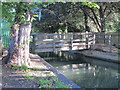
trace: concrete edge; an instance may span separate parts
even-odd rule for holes
[[[60,80],[67,85],[73,86],[72,87],[72,89],[77,88],[79,88],[79,90],[82,90],[79,86],[69,79],[59,72],[51,65],[44,60],[44,59],[37,55],[38,56],[40,60],[42,60],[44,65],[46,65],[49,69],[49,70],[54,72],[57,76],[59,80]]]
[[[74,54],[78,54],[83,56],[86,57],[97,59],[101,59],[100,60],[113,63],[120,64],[120,61],[111,59],[109,58],[102,57],[98,57],[93,55],[87,55],[89,54],[80,53],[79,51],[75,51],[77,52],[74,52]]]

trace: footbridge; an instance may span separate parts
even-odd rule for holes
[[[56,33],[48,34],[33,34],[31,35],[33,39],[32,41],[31,48],[32,46],[32,51],[36,53],[41,52],[46,52],[61,51],[77,50],[79,50],[88,49],[97,44],[98,44],[98,41],[102,40],[103,42],[101,43],[105,43],[106,42],[111,48],[111,34],[100,34],[91,32],[88,32],[84,33],[75,33],[59,34],[54,34]]]

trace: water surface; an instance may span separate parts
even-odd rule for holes
[[[118,72],[118,65],[113,63],[109,63],[104,61],[92,59],[90,58],[85,58],[79,57],[71,53],[65,52],[56,52],[54,53],[40,53],[39,55],[43,58],[53,66],[60,72],[68,78],[78,85],[82,88],[118,88],[119,84],[118,86],[119,83],[118,83],[120,79],[120,72]]]

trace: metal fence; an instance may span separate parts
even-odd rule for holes
[[[2,38],[1,37],[2,41],[2,46],[5,47],[9,47],[10,43],[10,25],[7,21],[3,21],[5,22],[2,22],[2,29],[0,31],[0,35]]]

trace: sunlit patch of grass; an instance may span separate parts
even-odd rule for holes
[[[20,66],[16,65],[15,65],[11,67],[12,70],[25,71],[29,70],[27,71],[31,70],[25,65]]]
[[[55,88],[62,88],[67,89],[71,87],[65,84],[61,81],[58,79],[59,78],[55,76],[51,77],[39,77],[33,76],[29,76],[28,72],[27,74],[24,74],[24,78],[29,79],[34,81],[41,86],[38,88],[52,88],[50,89]]]
[[[69,86],[68,86],[62,82],[56,77],[49,77],[49,79],[47,78],[37,78],[39,79],[38,82],[40,85],[39,89],[40,88],[69,88]]]
[[[50,88],[48,89],[57,88],[63,88],[66,89],[71,87],[65,84],[61,81],[57,78],[59,77],[56,77],[56,76],[53,72],[49,71],[39,71],[39,69],[35,68],[28,68],[28,67],[24,65],[20,66],[15,65],[10,69],[14,70],[25,71],[31,71],[26,73],[27,74],[23,74],[24,78],[29,79],[36,82],[36,83],[40,85],[39,89],[40,88]]]
[[[34,68],[29,68],[25,65],[20,66],[16,65],[15,65],[11,67],[12,70],[25,71],[36,71],[40,69]]]

